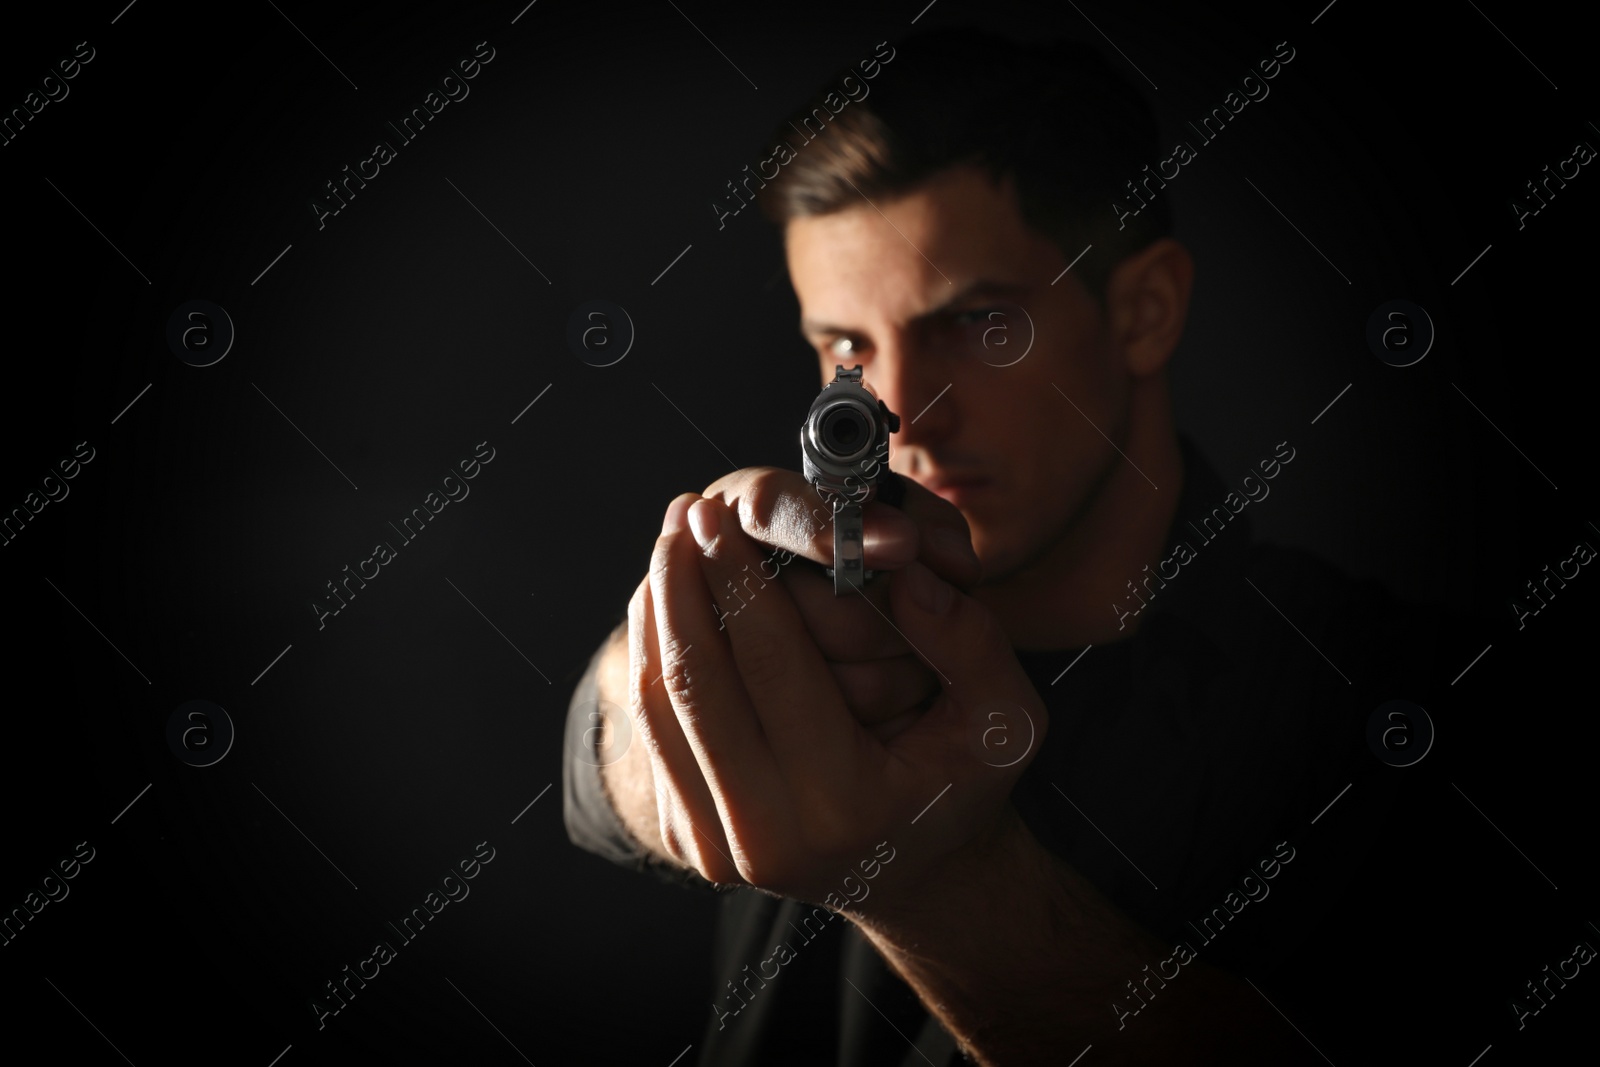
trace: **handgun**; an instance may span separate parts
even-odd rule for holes
[[[813,401],[800,433],[804,475],[831,509],[833,524],[834,565],[825,572],[833,579],[835,596],[862,588],[874,573],[864,568],[863,543],[863,506],[877,498],[898,507],[904,495],[904,483],[888,466],[889,436],[899,430],[901,420],[863,381],[860,365],[848,369],[836,364],[836,374]]]

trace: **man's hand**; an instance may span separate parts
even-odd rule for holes
[[[645,677],[658,676],[669,701],[635,700],[631,711],[654,772],[662,843],[667,853],[713,882],[750,884],[781,895],[822,903],[838,895],[840,880],[877,842],[892,840],[899,858],[856,912],[904,907],[948,868],[986,846],[1006,823],[1008,795],[1047,728],[1047,712],[996,621],[986,609],[915,561],[906,564],[888,590],[888,617],[939,679],[942,689],[924,714],[885,744],[857,722],[788,588],[772,582],[719,629],[713,603],[726,612],[738,606],[726,588],[764,557],[738,515],[717,500],[700,500],[683,509],[679,500],[670,511],[653,555],[649,584],[630,610],[630,640]],[[1001,769],[975,755],[973,741],[993,726],[993,711],[1031,720],[1036,741],[1025,757]]]
[[[909,480],[901,509],[876,500],[864,507],[865,565],[879,573],[860,594],[837,598],[819,565],[832,565],[831,512],[800,473],[774,468],[746,468],[709,485],[705,495],[733,509],[748,536],[767,547],[758,561],[723,581],[722,627],[736,623],[746,603],[788,589],[853,716],[883,741],[913,722],[938,690],[939,680],[889,621],[889,589],[899,569],[915,558],[963,589],[973,588],[980,574],[965,520],[955,507]],[[625,643],[616,641],[602,663],[599,692],[605,707],[627,706],[630,721],[673,714],[660,671],[648,574],[639,584],[629,604]],[[660,811],[658,779],[660,772],[647,743],[634,743],[616,734],[628,726],[605,713],[609,750],[620,753],[602,765],[602,778],[612,805],[632,836],[653,856],[671,859],[661,836],[675,823],[686,833],[687,825]],[[662,529],[681,527],[686,510],[701,495],[685,492],[670,504]],[[729,599],[730,583],[740,599]]]
[[[832,523],[828,506],[800,473],[769,467],[741,469],[712,483],[702,494],[725,505],[737,515],[741,528],[755,541],[771,548],[757,565],[739,574],[732,587],[740,595],[728,610],[737,611],[779,574],[795,602],[853,714],[882,739],[908,726],[938,690],[938,680],[888,620],[889,587],[898,576],[882,573],[868,583],[863,595],[836,597],[831,582],[817,565],[832,566]],[[879,571],[897,571],[914,557],[957,587],[970,591],[980,578],[980,566],[971,546],[967,523],[957,508],[908,478],[901,508],[875,501],[864,508],[866,567]]]

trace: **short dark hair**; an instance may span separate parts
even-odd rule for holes
[[[828,133],[802,145],[757,194],[762,213],[781,227],[792,219],[834,213],[861,201],[907,193],[940,171],[966,162],[984,168],[997,183],[1009,174],[1014,180],[1023,221],[1058,244],[1069,261],[1091,243],[1094,249],[1077,271],[1088,290],[1103,306],[1106,282],[1115,263],[1171,232],[1171,212],[1163,196],[1121,226],[1114,206],[1123,185],[1159,154],[1159,123],[1140,90],[1113,70],[1097,47],[1069,39],[1045,45],[1020,45],[976,28],[919,31],[894,42],[893,58],[869,85],[853,67],[839,74],[803,108],[777,127],[777,141],[788,144],[806,120]],[[847,76],[867,87],[866,95],[832,111],[820,102]]]

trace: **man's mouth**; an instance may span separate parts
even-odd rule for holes
[[[991,484],[989,479],[969,474],[940,474],[919,479],[927,489],[958,507],[970,502],[988,488]]]

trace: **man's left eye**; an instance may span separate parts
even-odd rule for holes
[[[855,351],[855,346],[852,339],[845,337],[839,337],[830,343],[829,350],[836,357],[844,358],[853,355]]]
[[[953,321],[960,326],[987,324],[992,314],[1003,313],[997,308],[982,308],[968,311],[956,312],[953,316]]]

